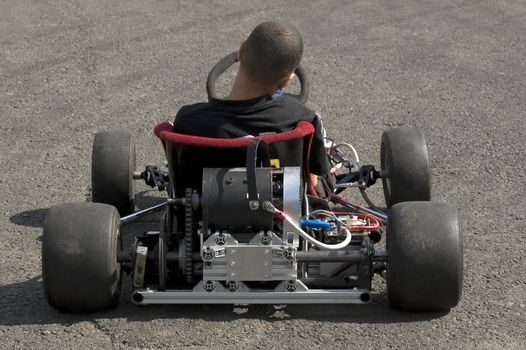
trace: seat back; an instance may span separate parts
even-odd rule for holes
[[[201,193],[203,168],[222,168],[245,167],[246,161],[246,151],[250,142],[256,138],[264,140],[268,144],[271,159],[279,159],[280,166],[299,166],[304,169],[304,173],[308,174],[308,159],[314,128],[309,122],[301,121],[293,130],[275,134],[268,134],[260,136],[229,139],[211,138],[186,135],[175,133],[170,123],[164,123],[157,125],[154,131],[157,137],[162,141],[166,151],[171,185],[173,195],[179,197],[183,196],[186,188],[190,187]]]

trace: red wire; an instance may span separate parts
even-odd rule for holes
[[[368,225],[361,225],[351,226],[348,228],[352,231],[365,231],[365,230],[369,231],[377,229],[381,226],[381,222],[375,217],[373,215],[360,213],[344,212],[332,212],[337,216],[349,216],[349,215],[358,217],[359,218],[367,221]]]
[[[284,215],[283,211],[277,210],[273,213],[282,221],[286,220],[285,219],[285,213]]]

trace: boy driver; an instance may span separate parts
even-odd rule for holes
[[[303,52],[303,41],[298,31],[293,27],[274,22],[264,22],[256,27],[245,42],[241,44],[238,52],[239,68],[230,93],[225,99],[210,98],[209,102],[183,106],[177,114],[174,124],[174,131],[182,134],[218,138],[234,138],[271,132],[277,133],[292,130],[302,120],[312,123],[315,129],[310,156],[310,170],[313,183],[317,183],[317,175],[322,176],[329,173],[330,166],[324,145],[324,132],[321,121],[315,112],[306,107],[294,98],[281,94],[274,94],[284,88],[293,77],[293,73],[300,62]]]

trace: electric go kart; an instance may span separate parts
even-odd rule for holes
[[[412,311],[447,310],[457,305],[461,295],[463,272],[462,242],[456,209],[450,205],[430,201],[430,173],[426,144],[421,131],[411,128],[392,129],[383,133],[381,141],[381,169],[377,170],[371,165],[358,166],[359,159],[353,146],[347,143],[333,144],[329,156],[338,182],[329,200],[317,199],[309,174],[309,147],[314,130],[310,123],[300,122],[295,129],[287,132],[237,139],[216,139],[176,134],[169,123],[156,125],[155,134],[163,144],[167,161],[167,172],[155,166],[146,166],[144,171],[135,171],[135,147],[131,133],[124,131],[99,132],[95,137],[92,158],[92,202],[62,204],[50,208],[44,224],[42,254],[43,283],[48,303],[58,310],[90,312],[117,306],[123,273],[131,276],[133,290],[130,298],[137,304],[238,304],[347,303],[363,304],[371,302],[371,280],[376,273],[386,279],[388,299],[395,308]],[[155,211],[162,211],[159,229],[138,234],[130,246],[124,246],[119,227]],[[134,180],[141,180],[167,194],[165,202],[149,208],[134,212]],[[223,58],[210,72],[207,83],[208,96],[216,96],[215,81],[236,60],[234,53]],[[381,179],[386,205],[378,208],[365,191]],[[300,93],[294,96],[304,103],[309,95],[307,77],[301,65],[296,71],[301,87]],[[342,196],[342,191],[357,188],[367,204],[360,205]]]

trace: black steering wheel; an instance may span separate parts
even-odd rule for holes
[[[208,76],[206,85],[207,93],[209,98],[217,98],[216,85],[217,78],[227,70],[231,66],[237,62],[237,52],[232,52],[234,53],[229,54],[222,59],[217,63],[213,67]],[[309,86],[307,74],[305,70],[301,64],[299,64],[294,73],[298,77],[300,84],[300,90],[299,94],[294,94],[286,93],[286,95],[293,97],[300,101],[303,105],[307,102],[309,93]]]

